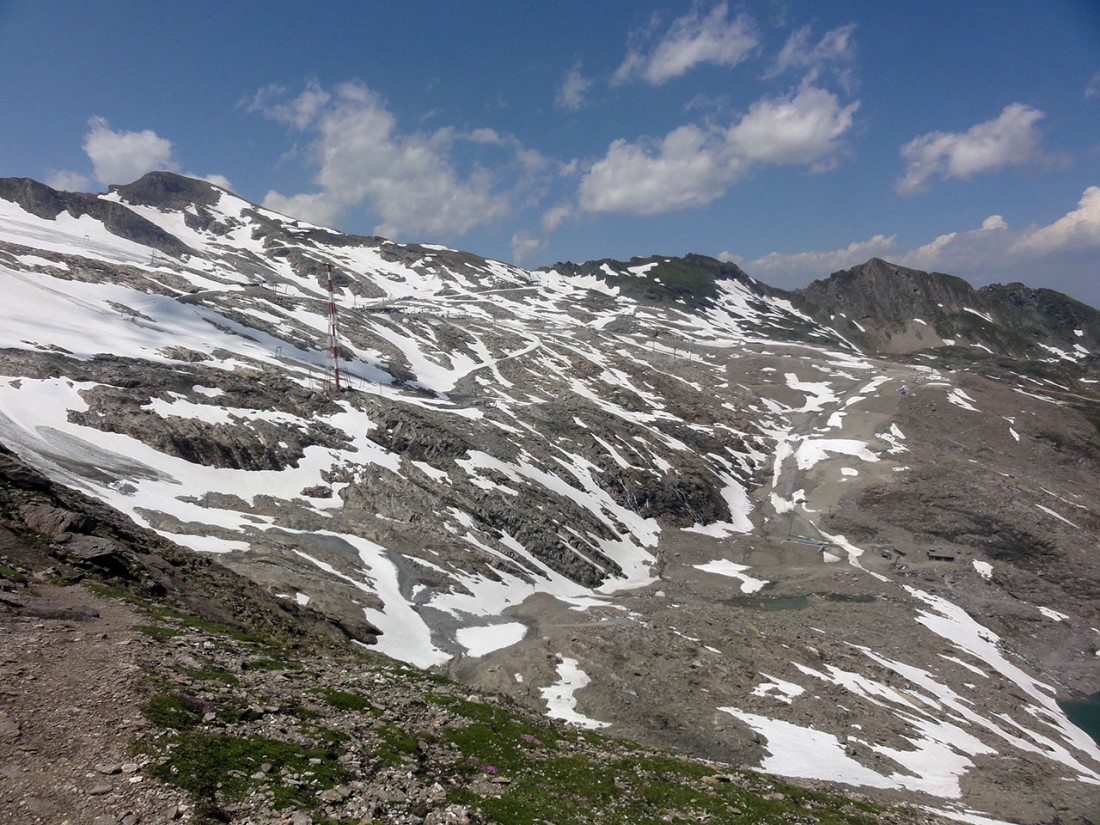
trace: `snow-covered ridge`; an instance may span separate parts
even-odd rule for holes
[[[827,517],[840,497],[887,478],[901,489],[919,458],[921,433],[893,417],[904,404],[951,410],[949,438],[979,427],[995,450],[1026,450],[1038,431],[1026,404],[1059,410],[1084,387],[1025,377],[1012,389],[1022,408],[995,415],[987,397],[944,369],[879,362],[748,276],[699,277],[705,291],[696,296],[678,258],[534,272],[441,247],[357,237],[283,218],[213,187],[194,203],[165,205],[117,191],[101,197],[169,234],[191,251],[182,256],[111,232],[90,215],[41,217],[0,198],[0,440],[54,477],[91,493],[165,536],[257,576],[288,599],[380,630],[377,649],[416,665],[508,673],[507,683],[566,722],[594,728],[633,717],[643,692],[617,679],[679,644],[689,651],[669,681],[693,691],[683,702],[731,725],[733,748],[757,732],[766,769],[806,776],[806,752],[828,758],[830,780],[959,801],[994,755],[1023,754],[1077,788],[1100,778],[1100,754],[1061,713],[1045,683],[1018,663],[958,603],[907,583],[879,554],[885,545],[831,528]],[[806,653],[806,628],[785,637],[750,613],[800,576],[860,582],[874,601],[843,603],[852,612],[890,603],[920,656],[853,641],[836,661]],[[1092,504],[1059,490],[1027,510],[1056,529],[1092,536]],[[852,725],[845,738],[830,716],[839,700],[874,713],[887,734],[881,742]],[[767,646],[776,654],[766,667],[734,669],[702,690],[692,680],[720,662]],[[958,565],[967,586],[995,588],[1011,574],[1011,565],[967,558]],[[332,392],[328,271],[331,264],[339,323],[337,355],[344,392]],[[1079,619],[1055,600],[1035,602],[1033,619],[1068,633]],[[1023,693],[1023,703],[983,705],[968,683]],[[606,696],[629,696],[616,717]]]

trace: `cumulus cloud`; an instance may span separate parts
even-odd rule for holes
[[[513,234],[511,241],[512,257],[512,262],[521,267],[532,255],[546,246],[545,241],[539,239],[528,232],[521,231]]]
[[[175,171],[178,167],[174,160],[172,142],[147,129],[137,132],[116,131],[111,129],[107,120],[97,115],[89,119],[89,130],[84,137],[83,148],[92,163],[95,179],[104,184],[129,183],[147,172],[157,170]]]
[[[1086,98],[1092,98],[1100,96],[1100,71],[1096,71],[1091,77],[1087,85],[1084,93]]]
[[[783,97],[759,100],[730,127],[683,125],[661,139],[630,142],[621,139],[611,143],[604,157],[592,165],[581,180],[578,195],[580,209],[591,212],[622,212],[646,216],[706,205],[721,195],[754,164],[809,165],[816,171],[831,167],[843,146],[842,139],[852,126],[858,102],[843,106],[834,94],[805,83],[796,93]]]
[[[741,170],[736,158],[730,157],[720,135],[694,125],[686,125],[676,129],[659,141],[636,143],[618,140],[611,144],[605,157],[593,164],[582,180],[579,189],[579,204],[583,210],[593,212],[625,212],[640,215],[649,215],[705,205],[720,196]]]
[[[102,184],[121,184],[130,183],[149,171],[178,171],[179,167],[173,156],[173,146],[170,140],[161,137],[151,130],[129,132],[112,130],[107,120],[98,116],[89,118],[89,128],[84,137],[83,148],[93,166],[95,180]],[[92,188],[92,180],[84,174],[69,170],[50,170],[45,179],[46,184],[57,190],[86,192]],[[207,181],[226,189],[231,189],[230,181],[224,175],[183,172],[187,176]]]
[[[938,236],[931,241],[896,256],[895,262],[915,269],[967,274],[1004,270],[1008,261],[1008,250],[1016,233],[1011,232],[1006,221],[999,215],[992,215],[983,220],[978,229],[948,232]]]
[[[287,196],[273,190],[268,192],[264,198],[262,205],[271,210],[287,216],[321,226],[331,226],[339,222],[344,213],[344,206],[324,193],[303,193]]]
[[[331,99],[331,95],[321,88],[318,81],[312,80],[307,85],[306,89],[291,100],[285,100],[290,91],[279,84],[271,84],[260,89],[245,106],[247,111],[261,113],[273,120],[300,129],[305,129]]]
[[[189,174],[189,176],[198,178],[220,187],[228,191],[232,191],[232,185],[229,179],[222,175],[214,173],[214,174],[199,175]]]
[[[558,228],[565,220],[571,217],[575,214],[574,209],[570,204],[564,204],[552,207],[543,213],[541,221],[544,232],[552,232]]]
[[[896,251],[896,237],[879,234],[867,240],[853,242],[844,248],[826,251],[808,251],[790,254],[774,252],[752,260],[724,251],[718,257],[723,260],[735,263],[752,275],[778,285],[791,285],[803,283],[810,279],[823,277],[833,272],[852,267],[864,262],[873,257],[889,257]]]
[[[808,70],[815,73],[827,68],[835,69],[845,87],[850,83],[850,67],[855,55],[854,37],[855,24],[849,24],[826,32],[815,44],[811,39],[811,28],[807,26],[795,30],[789,37],[766,76],[774,77],[792,69],[803,71]]]
[[[827,90],[804,84],[797,93],[790,97],[757,101],[743,118],[728,130],[727,140],[737,155],[750,161],[778,164],[830,164],[840,147],[839,140],[851,128],[859,102],[841,106],[837,97]]]
[[[1079,200],[1078,207],[1051,224],[1029,230],[1016,240],[1009,249],[1009,253],[1017,253],[1029,256],[1042,256],[1059,253],[1100,252],[1100,187],[1090,185]]]
[[[752,275],[781,286],[794,287],[861,263],[872,257],[884,257],[898,264],[921,270],[946,272],[967,278],[976,283],[1020,279],[1033,286],[1046,286],[1075,294],[1096,305],[1100,304],[1100,281],[1094,264],[1100,254],[1100,186],[1090,186],[1083,193],[1076,208],[1048,224],[1012,229],[1002,215],[990,215],[975,229],[947,232],[908,250],[897,248],[896,237],[880,235],[835,250],[788,253],[774,252],[751,260],[724,251],[719,257],[736,263]]]
[[[974,175],[1008,166],[1038,162],[1043,159],[1040,146],[1041,140],[1037,124],[1045,116],[1042,111],[1020,103],[1012,103],[1005,107],[997,118],[976,125],[961,133],[932,132],[919,136],[902,146],[900,152],[906,164],[906,171],[896,184],[898,194],[910,195],[925,191],[933,177],[967,179]]]
[[[86,176],[76,172],[64,170],[51,170],[45,180],[45,184],[58,191],[87,192],[91,186],[91,180]]]
[[[583,75],[581,69],[581,62],[578,60],[567,73],[556,95],[556,104],[561,108],[572,110],[580,109],[584,105],[587,94],[592,85],[592,80]]]
[[[652,43],[653,26],[648,32],[632,35],[627,55],[613,77],[616,83],[640,78],[654,86],[686,73],[695,66],[705,63],[733,66],[741,62],[755,50],[760,41],[754,22],[746,14],[740,14],[732,20],[727,20],[728,8],[726,3],[720,3],[703,15],[698,5],[687,14],[675,19],[667,31]]]
[[[293,100],[282,99],[280,87],[266,87],[251,102],[248,108],[310,136],[310,160],[318,166],[314,180],[320,191],[288,195],[273,191],[265,199],[265,206],[316,222],[334,224],[351,208],[364,204],[382,219],[374,231],[392,237],[414,234],[455,236],[508,215],[510,211],[510,193],[500,191],[498,179],[485,168],[476,166],[462,175],[453,157],[459,144],[497,147],[513,154],[510,160],[524,174],[530,174],[541,159],[490,129],[477,129],[464,133],[447,127],[431,133],[402,133],[382,98],[361,82],[346,82],[329,92],[313,82]]]

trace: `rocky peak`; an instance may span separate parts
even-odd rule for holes
[[[719,296],[721,282],[736,282],[743,285],[756,295],[771,295],[780,293],[752,278],[735,264],[699,254],[689,253],[681,257],[654,255],[647,257],[634,257],[625,262],[609,259],[603,259],[581,263],[563,262],[544,269],[576,277],[594,277],[619,290],[622,295],[655,303],[668,303],[680,301],[692,306],[708,305]]]
[[[173,235],[120,203],[102,198],[94,194],[58,191],[28,178],[0,178],[0,198],[14,202],[30,214],[48,220],[54,220],[64,211],[74,218],[87,215],[103,224],[105,229],[117,236],[158,250],[174,257],[194,253],[189,247]]]
[[[904,322],[916,316],[936,314],[941,309],[959,310],[966,306],[975,307],[982,303],[971,286],[961,279],[940,273],[929,273],[897,265],[879,258],[872,258],[864,264],[832,274],[828,279],[816,281],[795,293],[803,303],[828,307],[831,312],[839,311],[860,322],[868,321],[878,325]]]
[[[867,351],[898,354],[945,347],[970,347],[998,356],[1050,359],[1054,356],[1076,361],[1080,346],[1091,348],[1096,340],[1100,313],[1053,290],[1033,290],[1021,284],[995,285],[976,290],[959,277],[907,268],[875,257],[863,264],[833,274],[793,293],[795,304],[819,321],[827,324]]]
[[[165,171],[155,171],[144,175],[136,181],[123,185],[111,185],[109,191],[117,193],[125,202],[136,205],[146,205],[164,209],[172,209],[181,210],[191,205],[209,206],[217,203],[221,196],[221,190],[208,182]]]

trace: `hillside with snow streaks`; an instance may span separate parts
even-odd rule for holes
[[[1100,751],[1053,700],[1100,689],[1100,619],[1092,600],[1100,570],[1070,580],[1100,533],[1096,502],[1083,493],[1098,472],[1076,399],[1095,398],[1095,376],[1040,369],[967,370],[929,354],[902,361],[861,351],[799,298],[764,286],[732,266],[695,256],[523,269],[441,247],[351,236],[285,218],[209,184],[159,172],[98,197],[114,211],[110,228],[58,193],[22,182],[0,201],[0,440],[52,477],[90,493],[159,533],[332,617],[353,637],[397,658],[515,695],[567,721],[670,744],[709,758],[905,795],[971,818],[981,812],[1040,823],[1056,810],[1067,821],[1100,799]],[[341,393],[330,392],[327,272],[331,265],[339,316]],[[1041,791],[990,793],[1024,774]]]

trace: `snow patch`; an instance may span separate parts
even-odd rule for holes
[[[518,621],[508,623],[477,626],[470,626],[459,628],[456,633],[456,641],[465,648],[468,656],[476,658],[510,646],[523,640],[527,633],[527,627]]]
[[[575,692],[590,684],[590,677],[579,668],[577,660],[563,656],[557,667],[558,682],[553,685],[540,689],[540,693],[547,704],[547,712],[550,717],[562,720],[582,728],[593,729],[608,727],[610,723],[596,720],[581,714],[576,710],[577,702]]]
[[[759,579],[747,575],[743,572],[752,568],[750,566],[738,564],[725,559],[717,559],[700,565],[692,565],[697,569],[707,572],[737,579],[741,581],[740,589],[744,593],[749,594],[757,592],[770,582]]]

